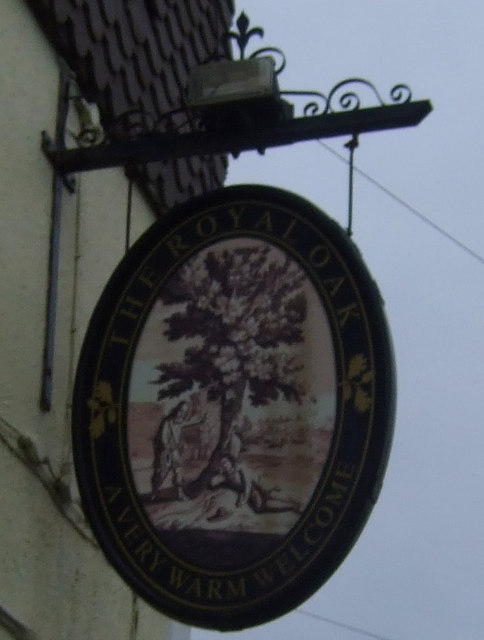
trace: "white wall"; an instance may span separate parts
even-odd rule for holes
[[[164,640],[189,638],[189,629],[175,624],[137,599],[107,563],[91,536],[78,504],[72,466],[70,436],[70,400],[76,363],[88,319],[109,275],[124,253],[127,182],[121,170],[106,170],[78,176],[76,194],[63,193],[53,400],[51,412],[42,412],[39,407],[44,337],[52,192],[52,168],[40,150],[40,132],[44,129],[54,135],[59,77],[57,59],[26,6],[17,0],[5,0],[0,7],[0,100],[0,274],[0,470],[0,608],[41,639]],[[133,199],[133,238],[155,220],[137,192]],[[55,480],[60,478],[75,498],[62,503],[55,492]],[[0,615],[0,638],[23,637],[8,627],[5,615]]]

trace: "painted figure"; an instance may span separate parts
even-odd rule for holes
[[[273,493],[279,491],[278,487],[266,491],[261,485],[258,476],[246,466],[236,462],[234,458],[228,454],[224,454],[220,459],[219,468],[219,473],[211,478],[210,484],[211,488],[215,488],[224,486],[233,490],[238,494],[236,504],[239,507],[246,503],[256,513],[274,513],[279,512],[292,511],[298,514],[302,513],[301,505],[294,500],[274,497]]]
[[[204,420],[202,419],[190,420],[191,406],[188,401],[181,401],[163,418],[153,441],[154,456],[151,482],[152,490],[151,496],[152,500],[171,471],[173,474],[173,480],[178,500],[186,500],[187,498],[183,491],[183,481],[181,468],[180,445],[180,439],[183,428],[194,425]]]

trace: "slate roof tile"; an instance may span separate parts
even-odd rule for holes
[[[222,21],[221,19],[222,24],[230,26],[235,12],[235,2],[232,0],[217,0],[218,10],[222,17]]]
[[[117,40],[116,34],[114,28],[107,28],[104,33],[103,39],[104,51],[108,65],[113,75],[118,73],[125,62],[125,59],[121,53]]]
[[[175,55],[177,56],[173,56],[172,68],[177,88],[178,88],[178,101],[179,103],[183,102],[184,97],[184,93],[187,80],[187,75],[180,55]]]
[[[167,29],[169,40],[173,48],[174,49],[178,49],[183,41],[184,37],[179,27],[175,16],[173,12],[171,12],[166,14],[164,21]]]
[[[179,61],[183,66],[183,72],[186,79],[189,76],[191,69],[197,65],[196,58],[189,47],[188,49],[184,42],[179,51]]]
[[[179,191],[184,191],[186,186],[183,179],[188,167],[185,158],[180,158],[174,165],[174,173],[175,181]],[[188,173],[187,177],[191,177]]]
[[[127,102],[122,75],[120,73],[111,77],[111,81],[109,85],[106,89],[105,95],[107,99],[107,107],[105,116],[103,119],[103,124],[109,128],[110,123],[116,118],[131,108],[131,105]]]
[[[193,67],[208,60],[215,52],[227,50],[223,35],[228,30],[234,8],[231,0],[90,0],[26,0],[59,55],[63,56],[75,73],[82,92],[88,100],[97,102],[105,128],[118,120],[121,114],[139,108],[154,122],[164,114],[181,106],[187,78]],[[191,158],[148,164],[144,172],[143,185],[150,200],[157,199],[156,209],[161,211],[194,194],[221,184],[226,173],[226,158],[218,156],[210,159]],[[174,121],[186,131],[190,127],[185,114],[174,116]]]
[[[138,80],[134,69],[134,65],[132,60],[121,69],[121,74],[123,81],[126,96],[131,107],[135,105],[138,101],[140,96],[140,88]]]
[[[189,39],[190,44],[196,58],[199,65],[206,61],[208,57],[206,49],[204,44],[199,30],[196,30],[190,34]]]
[[[154,26],[154,30],[158,47],[159,47],[162,55],[165,60],[165,64],[169,57],[172,52],[172,46],[170,42],[170,38],[167,24],[164,19],[160,19]]]
[[[169,65],[160,73],[160,77],[167,100],[167,103],[170,109],[174,109],[178,102],[178,92],[175,87],[173,75],[173,68]],[[173,64],[172,60],[170,64]]]
[[[198,172],[198,176],[201,186],[201,190],[202,192],[206,192],[211,190],[211,182],[209,176],[206,174],[208,173],[205,167],[202,167],[199,173]]]
[[[77,11],[65,22],[70,28],[73,40],[73,44],[78,55],[83,58],[88,54],[92,47],[92,39],[88,31],[86,23],[82,16],[82,12]]]
[[[199,2],[188,1],[185,5],[186,12],[191,21],[194,26],[197,26],[200,22],[202,18],[203,12]]]
[[[71,8],[68,3],[65,2],[65,0],[52,0],[52,9],[55,19],[59,23],[64,23],[71,14],[72,12]]]
[[[123,54],[127,58],[131,58],[134,52],[135,48],[135,43],[130,32],[126,24],[116,21],[114,24],[114,28],[116,33],[119,45]]]
[[[210,39],[214,39],[212,40],[216,43],[216,39],[220,37],[218,26],[218,22],[216,17],[214,14],[212,6],[206,13],[206,20],[202,23],[208,26],[210,30]]]
[[[202,163],[199,157],[200,156],[192,156],[188,158],[187,159],[191,173],[196,174],[200,169],[200,167]]]
[[[210,33],[208,28],[206,22],[201,22],[197,31],[199,33],[203,46],[205,53],[205,60],[212,59],[214,51],[216,47],[212,41]]]
[[[163,181],[161,184],[158,180],[158,188],[162,191],[161,195],[165,208],[168,209],[172,208],[179,200],[179,192],[176,183],[173,166],[168,166],[163,174]]]
[[[88,66],[88,75],[98,91],[102,92],[107,87],[111,81],[112,74],[109,68],[106,57],[102,53],[103,46],[102,43],[98,43],[96,47],[93,47],[86,57],[86,62]]]
[[[168,106],[165,93],[162,89],[162,86],[159,81],[155,82],[151,81],[149,88],[149,92],[155,109],[156,114],[163,114],[169,110],[169,106]]]
[[[159,74],[163,67],[166,63],[161,55],[158,47],[152,44],[145,42],[143,46],[147,61],[151,70],[151,77]]]
[[[189,0],[186,4],[182,3],[176,3],[174,6],[174,13],[179,27],[184,36],[188,35],[193,27],[192,23],[190,19],[186,10],[186,5],[190,5],[191,3]]]
[[[143,90],[147,88],[150,84],[151,76],[152,76],[151,69],[145,51],[144,47],[138,47],[134,56],[133,55],[133,60],[135,72],[137,76],[138,81]]]
[[[83,9],[87,28],[93,40],[99,42],[101,41],[106,30],[106,24],[104,20],[98,2],[93,2],[89,3],[85,2],[82,7]]]
[[[122,18],[123,7],[121,2],[115,2],[112,0],[98,0],[99,6],[106,24],[110,25],[114,25],[115,22],[119,20],[120,16]]]
[[[161,12],[164,10],[165,2],[157,0],[145,0],[146,10],[147,10],[151,20],[158,18],[160,18]]]
[[[134,2],[132,1],[127,3],[126,9],[129,22],[135,42],[139,44],[143,44],[147,37],[147,32],[151,25],[151,21],[144,2]]]
[[[148,9],[151,14],[153,18],[158,18],[163,19],[166,14],[172,7],[168,7],[166,0],[147,0]]]

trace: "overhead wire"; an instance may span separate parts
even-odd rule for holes
[[[315,619],[350,631],[365,637],[371,638],[375,640],[392,640],[391,638],[370,632],[364,629],[343,623],[324,616],[319,615],[305,610],[297,609],[296,608],[295,612],[305,616],[310,617]]]
[[[342,154],[332,148],[321,140],[316,141],[328,151],[346,164],[351,166],[351,170],[356,172],[414,215],[423,222],[439,233],[469,255],[476,259],[484,265],[484,257],[479,254],[463,243],[397,195],[374,178],[358,167],[353,164],[352,153],[349,160]],[[359,635],[376,640],[392,640],[391,638],[345,623],[301,609],[296,609],[295,613],[344,629]],[[351,236],[351,219],[352,209],[350,200],[348,231]],[[351,152],[355,149],[349,144],[347,144]],[[350,185],[350,197],[352,194],[352,190]]]
[[[353,165],[353,170],[394,200],[423,222],[454,244],[463,251],[484,265],[484,257],[479,254],[459,240],[419,211],[367,173],[355,165]],[[316,140],[320,145],[344,163],[349,164],[348,159],[342,154],[332,148],[321,140]]]

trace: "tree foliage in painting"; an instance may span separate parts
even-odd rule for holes
[[[301,402],[304,391],[300,378],[302,364],[294,346],[303,341],[302,324],[306,317],[306,297],[303,289],[304,273],[292,259],[275,252],[266,244],[258,243],[250,246],[231,249],[214,248],[198,254],[181,267],[163,289],[160,296],[164,305],[173,306],[173,311],[166,320],[165,336],[171,341],[187,340],[187,344],[182,361],[165,363],[158,365],[159,377],[156,383],[160,385],[158,399],[175,398],[195,387],[206,390],[208,401],[219,401],[221,409],[220,421],[221,431],[217,449],[223,448],[233,423],[240,411],[245,393],[253,406],[262,406],[281,397],[288,401]]]

